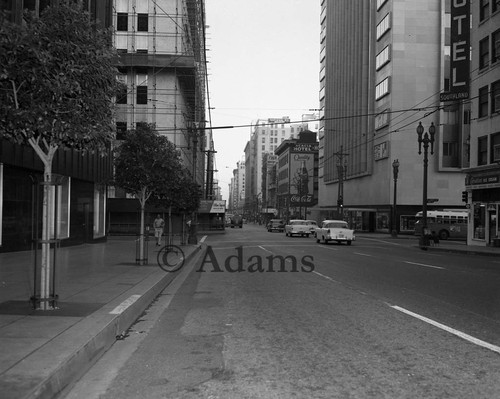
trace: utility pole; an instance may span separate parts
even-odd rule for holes
[[[343,152],[343,146],[340,146],[340,152],[334,153],[338,158],[337,162],[338,176],[338,192],[337,207],[337,211],[341,219],[343,219],[343,206],[344,202],[343,191],[343,185],[346,169],[345,161],[343,156],[348,156],[349,154]]]

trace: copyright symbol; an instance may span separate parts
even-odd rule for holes
[[[185,261],[185,257],[182,249],[177,246],[173,245],[167,245],[160,249],[157,256],[157,262],[161,269],[167,272],[175,272],[179,270],[183,267]]]

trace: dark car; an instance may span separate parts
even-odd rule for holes
[[[243,220],[241,216],[239,215],[233,215],[231,218],[231,228],[237,227],[242,228],[243,224]]]
[[[285,223],[284,222],[282,219],[271,219],[267,225],[267,228],[268,232],[276,231],[280,232],[284,232],[285,227]]]

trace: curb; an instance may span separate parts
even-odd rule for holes
[[[468,255],[476,255],[494,257],[499,257],[500,253],[482,251],[471,249],[466,248],[464,249],[445,247],[427,247],[427,250],[434,251],[446,252],[451,253],[458,253]],[[421,249],[423,249],[420,247],[416,247]]]
[[[135,322],[163,289],[167,287],[176,277],[176,273],[166,273],[160,269],[129,290],[53,339],[5,373],[1,384],[2,398],[8,399],[29,398],[54,398],[72,383],[76,381],[116,342],[117,338]],[[201,250],[199,244],[185,259],[187,263]],[[116,314],[110,312],[125,304],[123,310]]]

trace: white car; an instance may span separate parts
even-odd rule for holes
[[[305,220],[290,220],[290,222],[286,225],[285,226],[285,232],[286,236],[290,236],[297,235],[310,237],[309,236],[311,233],[309,224],[307,224]]]
[[[316,229],[316,241],[318,244],[322,240],[325,244],[331,241],[336,241],[339,243],[346,242],[349,246],[355,239],[354,230],[350,229],[347,222],[340,220],[324,220],[320,228]]]
[[[305,220],[305,221],[309,228],[310,232],[313,236],[315,236],[315,232],[318,227],[317,222],[314,220]]]

